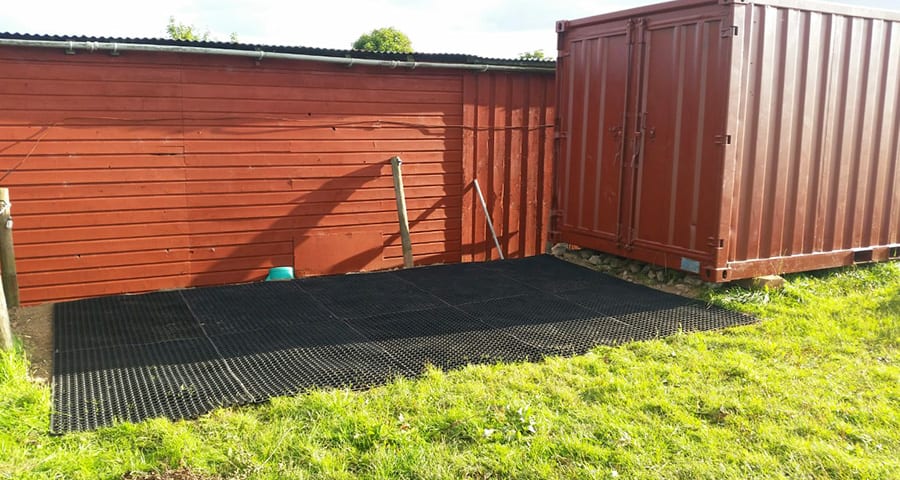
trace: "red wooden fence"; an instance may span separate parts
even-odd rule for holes
[[[459,262],[496,257],[482,213],[470,186],[476,175],[486,194],[503,248],[510,257],[543,252],[547,240],[553,112],[553,76],[539,73],[486,73],[454,70],[410,71],[270,60],[256,64],[252,60],[195,55],[126,52],[116,57],[100,54],[64,55],[57,50],[0,47],[0,185],[10,188],[16,227],[15,237],[22,302],[28,304],[128,292],[262,280],[271,266],[292,265],[302,275],[391,268],[402,264],[389,157],[402,156],[415,263]]]

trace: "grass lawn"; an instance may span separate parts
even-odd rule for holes
[[[710,301],[760,316],[762,324],[725,331],[685,335],[615,347],[599,347],[583,357],[550,359],[540,363],[475,366],[452,372],[432,370],[417,380],[400,380],[362,393],[339,390],[316,391],[252,407],[221,409],[196,421],[173,422],[157,420],[56,437],[47,434],[50,405],[50,388],[27,380],[27,362],[21,352],[5,353],[0,361],[0,478],[120,478],[128,472],[161,472],[225,478],[702,478],[900,478],[900,264],[892,263],[812,275],[793,275],[782,292],[749,292],[735,288],[709,291]]]

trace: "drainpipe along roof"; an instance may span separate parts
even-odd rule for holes
[[[523,71],[552,74],[555,70],[555,62],[551,60],[530,60],[489,58],[463,54],[431,53],[400,53],[331,49],[295,46],[265,45],[210,41],[190,41],[154,38],[129,38],[8,33],[0,33],[0,46],[11,46],[45,48],[60,48],[71,52],[84,51],[106,51],[110,53],[118,53],[128,51],[149,51],[249,57],[261,60],[268,58],[315,61],[340,64],[351,66],[356,65],[380,66],[392,68],[443,68],[488,71]]]

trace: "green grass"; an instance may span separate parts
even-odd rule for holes
[[[550,359],[536,364],[476,366],[450,372],[432,370],[417,380],[402,380],[365,392],[317,391],[252,407],[221,409],[196,421],[176,422],[157,420],[56,437],[48,435],[49,388],[26,381],[27,364],[20,352],[4,354],[0,368],[0,478],[118,478],[128,471],[152,472],[183,468],[202,475],[244,478],[642,478],[650,479],[843,478],[900,479],[900,263],[790,277],[783,292],[750,292],[738,289],[711,290],[710,301],[757,315],[764,320],[758,325],[637,343],[614,348],[601,347],[582,357]]]

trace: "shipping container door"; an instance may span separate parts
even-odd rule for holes
[[[559,78],[560,100],[568,103],[560,108],[565,114],[560,118],[558,188],[557,205],[561,214],[557,226],[564,238],[572,234],[614,242],[618,241],[621,201],[623,148],[625,140],[624,115],[629,94],[629,29],[620,21],[613,25],[600,25],[580,30],[577,35],[567,37],[560,58]]]
[[[642,247],[671,252],[698,261],[708,260],[718,241],[715,237],[721,188],[722,145],[729,140],[724,136],[729,43],[734,33],[721,16],[685,15],[683,11],[641,19],[635,23],[635,44],[640,50],[638,54],[640,86],[636,96],[638,107],[634,113],[635,164],[624,193],[628,196],[628,248]]]

